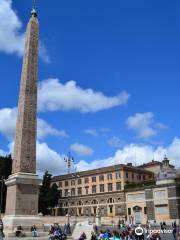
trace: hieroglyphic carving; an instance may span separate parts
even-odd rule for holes
[[[37,116],[36,118],[37,110],[37,89],[38,67],[38,40],[39,28],[38,19],[34,16],[32,16],[28,24],[26,34],[25,49],[21,78],[20,93],[18,107],[18,111],[16,129],[15,142],[13,158],[13,162],[12,173],[22,172],[31,173],[36,173],[36,140]]]

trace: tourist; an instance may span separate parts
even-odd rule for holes
[[[180,227],[179,227],[177,235],[177,240],[180,240]]]
[[[103,235],[104,235],[103,231],[101,229],[99,236],[98,235],[98,240],[102,240],[103,239]]]
[[[79,240],[83,240],[87,239],[86,234],[83,232],[80,237]]]
[[[173,229],[173,233],[172,231],[174,239],[175,240],[176,240],[177,228],[176,222],[175,221],[172,225]]]
[[[55,230],[54,226],[51,225],[51,227],[49,233],[49,240],[52,240],[54,236],[54,232]]]
[[[68,223],[66,227],[66,230],[67,234],[71,234],[70,223]]]
[[[97,238],[94,232],[92,230],[91,235],[91,240],[97,240]]]
[[[38,237],[38,234],[37,229],[35,225],[34,225],[31,227],[32,237]]]
[[[109,234],[109,230],[106,230],[103,235],[103,240],[109,240],[109,236],[110,238]]]
[[[15,236],[18,237],[25,237],[25,234],[23,229],[22,226],[17,226],[19,227],[15,228]]]
[[[114,230],[113,233],[113,238],[111,239],[116,240],[121,240],[122,239],[117,231]]]
[[[4,228],[3,225],[2,219],[0,219],[0,240],[3,240],[4,236],[3,229]]]

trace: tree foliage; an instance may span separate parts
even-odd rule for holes
[[[43,177],[42,186],[40,187],[39,196],[39,212],[40,212],[44,215],[50,214],[50,208],[51,208],[55,207],[58,203],[60,196],[60,192],[58,189],[58,188],[57,184],[51,184],[52,176],[52,175],[47,172],[49,171],[46,171]]]
[[[11,155],[9,155],[4,157],[2,156],[0,156],[0,179],[2,179],[2,176],[6,180],[11,173],[12,169],[12,160]],[[0,193],[2,190],[2,212],[6,211],[5,210],[6,196],[7,188],[4,183],[3,186],[0,181]]]

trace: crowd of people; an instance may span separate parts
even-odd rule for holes
[[[67,239],[67,235],[70,234],[71,234],[70,224],[68,223],[67,225],[66,223],[62,229],[59,225],[60,224],[55,224],[51,226],[49,233],[49,240],[65,240]]]
[[[144,239],[153,240],[161,240],[161,237],[163,233],[161,235],[157,232],[154,233],[149,231],[149,226],[144,226],[144,227],[143,231],[139,233],[140,232],[136,231],[136,227],[131,225],[132,226],[130,226],[123,224],[119,224],[118,228],[114,229],[116,228],[111,229],[109,228],[105,229],[94,226],[94,230],[91,234],[91,238],[87,239],[85,232],[84,233],[83,231],[78,240],[146,240]],[[67,239],[67,235],[71,234],[71,230],[70,225],[69,223],[64,225],[64,227],[60,226],[60,225],[56,223],[53,225],[51,225],[49,233],[49,240],[65,240]],[[170,240],[171,239],[176,240],[180,240],[180,229],[177,225],[176,222],[173,222],[171,228],[172,231]],[[22,226],[18,226],[14,229],[14,233],[16,237],[26,237],[25,232]],[[37,228],[34,224],[30,229],[31,233],[32,233],[32,237],[38,237],[38,232]],[[3,229],[4,229],[2,220],[0,218],[0,240],[3,240],[5,236],[4,235]],[[162,230],[166,230],[170,228],[168,227],[167,227],[165,222],[161,222],[163,223],[160,223],[160,229]]]
[[[136,227],[123,225],[120,225],[117,230],[112,230],[108,229],[104,230],[98,229],[96,225],[94,228],[94,230],[91,234],[91,239],[89,240],[146,240],[144,239],[153,240],[160,240],[163,233],[161,234],[157,231],[147,231],[149,230],[149,226],[146,226],[144,227],[142,232],[140,232],[136,231]],[[177,227],[176,222],[172,223],[172,229],[171,227],[172,232],[170,238],[167,239],[169,239],[180,240],[180,228]],[[83,232],[80,236],[78,240],[86,240],[87,238],[86,234]],[[167,228],[166,224],[164,223],[163,223],[159,226],[161,226],[161,230],[166,230]],[[161,238],[163,239],[165,239],[165,238]]]

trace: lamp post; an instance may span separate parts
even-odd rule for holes
[[[70,223],[69,218],[69,206],[70,194],[70,190],[68,190],[68,197],[67,195],[68,199],[68,212],[67,210],[68,218],[68,222],[67,220],[68,223],[68,227]]]
[[[2,200],[3,194],[3,186],[4,182],[4,178],[2,175],[0,182],[1,182],[1,186],[0,199],[0,220],[1,218],[2,206],[2,202],[3,198]]]
[[[79,176],[77,173],[77,169],[75,166],[75,171],[73,175],[74,178],[75,176],[75,201],[76,205],[75,218],[75,223],[77,223],[77,212],[78,208],[77,201],[77,194],[78,196],[77,189],[77,179]]]
[[[70,174],[71,168],[71,166],[74,162],[74,158],[72,157],[70,151],[68,155],[69,156],[64,157],[64,160],[67,165],[67,170],[68,174]],[[71,194],[69,186],[69,182],[68,185],[68,192],[67,196],[68,206],[68,212],[67,210],[68,218],[68,227],[69,225],[69,206],[70,204],[69,203]]]
[[[67,165],[68,173],[69,174],[70,174],[71,166],[74,162],[74,158],[72,157],[70,151],[68,155],[69,156],[64,157],[64,160]]]

